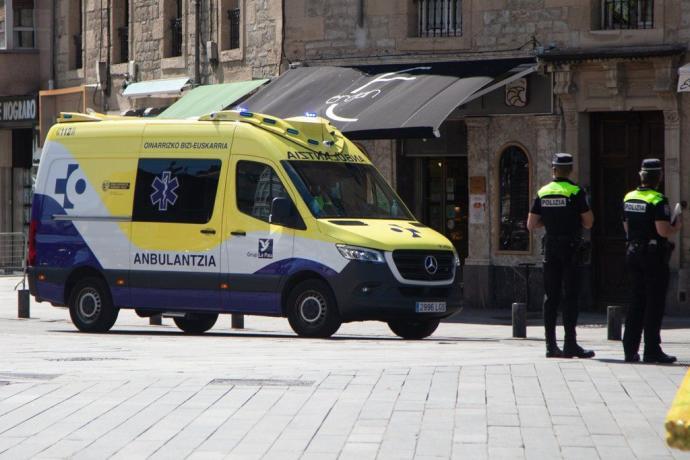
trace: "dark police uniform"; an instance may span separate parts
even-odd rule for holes
[[[665,308],[665,301],[669,278],[668,260],[672,249],[666,238],[660,236],[656,230],[655,221],[670,221],[670,211],[667,198],[661,192],[645,187],[639,187],[625,195],[623,206],[624,218],[628,228],[626,254],[626,261],[631,277],[633,298],[626,320],[623,342],[626,361],[639,361],[639,350],[642,332],[644,328],[644,360],[650,362],[674,362],[675,358],[664,354],[661,349],[660,329]],[[662,169],[660,160],[647,159],[643,161],[642,169],[650,171]]]
[[[547,354],[548,358],[562,356],[556,341],[556,323],[563,287],[565,292],[563,314],[563,323],[565,331],[564,357],[593,357],[594,353],[580,348],[576,342],[576,327],[578,315],[579,275],[579,252],[582,241],[581,235],[582,229],[581,214],[589,211],[585,192],[576,184],[565,178],[557,178],[552,182],[546,185],[539,190],[530,212],[540,216],[546,230],[544,241],[544,282],[545,294],[543,308]],[[572,156],[565,154],[555,154],[553,165],[572,165]]]

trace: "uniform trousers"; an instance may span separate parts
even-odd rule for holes
[[[545,294],[543,308],[546,344],[550,347],[556,345],[556,325],[559,305],[563,299],[563,324],[565,332],[565,343],[576,343],[576,327],[578,316],[578,298],[580,289],[579,262],[577,258],[577,252],[579,248],[579,242],[573,238],[551,239],[546,236],[544,252],[544,282]]]
[[[659,246],[650,246],[646,244],[628,244],[626,252],[626,261],[633,286],[633,298],[626,318],[623,342],[625,355],[633,355],[638,352],[641,340],[642,333],[644,329],[645,354],[653,354],[661,352],[661,346],[660,331],[665,308],[666,293],[669,281],[669,270],[668,263],[665,258],[665,249]]]

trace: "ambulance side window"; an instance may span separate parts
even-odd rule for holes
[[[284,197],[289,198],[281,181],[272,168],[266,164],[249,161],[241,161],[237,162],[236,189],[237,207],[242,212],[263,221],[268,222],[273,198],[280,197]]]
[[[133,221],[206,224],[211,219],[215,202],[221,166],[221,161],[213,159],[156,159],[139,159],[134,198]]]

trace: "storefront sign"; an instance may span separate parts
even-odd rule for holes
[[[505,90],[505,105],[511,107],[526,107],[528,102],[527,95],[527,78],[520,78],[506,85]]]
[[[483,176],[471,176],[469,179],[469,194],[486,194],[486,178]]]
[[[486,224],[486,194],[471,194],[469,197],[469,224]]]
[[[8,122],[34,121],[38,119],[38,108],[37,97],[30,95],[26,96],[20,96],[0,97],[0,123]]]
[[[686,64],[678,69],[679,78],[677,88],[677,92],[690,92],[690,64]]]

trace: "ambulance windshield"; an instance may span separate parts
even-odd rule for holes
[[[399,198],[372,165],[340,162],[316,161],[282,161],[283,165],[298,191],[314,216],[320,218],[400,219],[409,220],[414,218]]]

